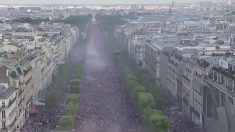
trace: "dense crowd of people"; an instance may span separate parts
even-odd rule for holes
[[[48,122],[46,118],[45,117],[44,112],[44,108],[42,107],[37,107],[37,108],[39,111],[39,113],[31,113],[30,112],[29,117],[26,121],[23,127],[22,129],[21,127],[21,132],[45,132],[47,130],[48,126]]]
[[[144,128],[136,111],[133,107],[131,99],[126,89],[121,82],[120,78],[115,66],[110,59],[105,53],[103,46],[103,42],[99,28],[98,30],[98,25],[95,24],[91,26],[90,37],[91,39],[88,44],[87,56],[85,66],[83,80],[81,83],[80,92],[79,117],[77,122],[76,129],[79,132],[127,132],[145,132]]]
[[[80,89],[80,105],[79,112],[81,121],[77,123],[78,130],[85,131],[88,129],[91,131],[95,130],[98,132],[119,131],[142,132],[144,131],[139,119],[137,112],[133,108],[130,96],[126,94],[128,93],[120,81],[119,75],[112,64],[111,66],[106,66],[100,69],[100,68],[95,70],[91,70],[92,67],[88,66],[85,74],[85,78]]]
[[[23,127],[22,129],[21,127],[21,132],[46,132],[50,130],[51,129],[56,128],[56,126],[59,120],[60,116],[62,116],[64,111],[64,107],[66,103],[66,86],[64,90],[63,89],[60,95],[61,95],[58,101],[58,104],[56,105],[56,109],[53,109],[53,110],[45,106],[38,106],[34,108],[36,108],[38,112],[34,113],[29,113],[29,116],[26,121]]]
[[[194,123],[185,118],[182,115],[175,113],[173,115],[172,113],[169,117],[170,123],[171,128],[173,132],[203,132],[203,130],[201,126]]]
[[[104,55],[103,41],[99,30],[97,25],[92,25],[90,35],[94,39],[89,41],[87,53],[83,79],[81,81],[79,93],[80,99],[79,108],[77,114],[75,125],[75,130],[78,132],[144,132],[146,131],[144,127],[136,110],[134,109],[132,101],[115,66],[108,56]],[[29,117],[20,132],[45,132],[52,128],[56,128],[60,117],[64,114],[64,107],[66,103],[66,93],[67,88],[65,85],[65,89],[61,93],[56,109],[52,111],[44,106],[37,107],[39,113],[34,114]],[[202,127],[193,123],[189,121],[181,115],[173,112],[169,110],[173,105],[171,101],[167,101],[165,105],[164,110],[168,117],[170,122],[170,130],[173,132],[203,132]],[[72,55],[72,60],[76,60],[78,56],[76,52],[73,57]],[[94,46],[94,42],[96,43]]]
[[[176,102],[174,98],[173,100],[173,97],[168,94],[170,93],[166,93],[167,98],[166,99],[164,102],[164,106],[162,106],[163,110],[163,111],[167,116],[169,120],[170,124],[170,130],[173,132],[204,132],[202,125],[197,125],[199,124],[194,123],[191,121],[186,117],[182,114],[181,110],[177,109],[179,108],[175,106]]]

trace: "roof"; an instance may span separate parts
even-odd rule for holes
[[[166,47],[173,47],[178,45],[180,44],[178,44],[176,39],[167,39],[167,38],[163,40],[156,40],[151,42],[154,46],[161,50]]]
[[[12,87],[6,88],[5,86],[0,84],[0,99],[6,99],[11,96],[11,94],[16,90]]]

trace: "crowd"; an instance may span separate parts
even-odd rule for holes
[[[60,117],[63,115],[65,106],[67,102],[66,93],[68,93],[69,89],[68,88],[68,82],[66,82],[64,89],[63,88],[61,92],[60,90],[60,95],[57,101],[57,104],[55,109],[53,109],[53,110],[46,106],[40,106],[36,108],[39,110],[39,113],[34,114],[29,116],[26,121],[24,125],[20,130],[22,132],[47,132],[51,130],[49,129],[53,129],[56,128]],[[72,51],[71,60],[72,63],[76,63],[81,61],[85,55],[84,54],[85,50],[84,49],[84,45],[78,45],[80,46],[76,46]],[[47,87],[46,92],[48,93],[53,92],[54,92],[54,88],[51,84],[51,86]],[[71,78],[71,75],[67,78],[67,79]],[[42,96],[44,96],[46,93],[43,93]],[[44,98],[46,98],[45,97],[41,97]],[[80,42],[75,42],[78,43]]]
[[[196,124],[192,122],[180,115],[176,113],[173,114],[169,117],[170,121],[171,128],[173,132],[203,132],[203,130],[201,126]]]
[[[45,132],[48,128],[48,122],[44,114],[44,108],[42,107],[37,107],[37,108],[39,111],[39,113],[31,113],[30,112],[29,117],[26,121],[23,127],[22,129],[21,127],[21,132]]]
[[[79,107],[77,114],[75,125],[75,130],[79,132],[138,132],[144,132],[146,131],[143,125],[137,112],[134,108],[133,103],[114,64],[103,53],[102,42],[100,32],[97,32],[97,26],[93,25],[91,34],[91,37],[95,39],[89,44],[88,48],[93,48],[88,50],[85,67],[83,79],[81,81],[79,93],[80,100]],[[53,111],[46,108],[39,108],[39,113],[33,116],[30,116],[21,130],[23,132],[45,132],[51,128],[56,128],[56,124],[59,122],[59,117],[63,115],[64,109],[66,102],[66,97],[65,93],[67,92],[66,86],[65,88],[61,93],[58,103],[57,108]],[[200,126],[188,121],[187,119],[180,115],[172,112],[168,109],[173,105],[170,100],[166,105],[164,111],[167,115],[170,121],[170,130],[173,132],[202,132],[201,126]],[[97,43],[94,47],[94,40]]]
[[[28,117],[24,125],[21,129],[21,132],[46,132],[50,130],[48,129],[55,128],[59,120],[59,117],[62,116],[62,115],[64,111],[64,107],[66,103],[66,86],[65,88],[61,93],[61,95],[58,101],[58,103],[55,109],[52,110],[45,106],[37,106],[36,108],[38,111],[38,113],[29,113],[29,119]]]
[[[144,131],[137,113],[134,109],[129,95],[127,95],[127,92],[122,83],[120,83],[120,79],[119,75],[112,64],[111,66],[106,66],[103,68],[94,70],[90,70],[91,66],[88,66],[88,69],[85,74],[85,78],[80,89],[80,105],[79,111],[81,121],[78,121],[77,126],[79,130],[83,131],[88,129],[88,127],[90,131],[96,130],[98,132],[105,132],[111,131],[111,129],[119,131],[143,132]]]
[[[194,123],[184,116],[181,111],[176,108],[178,107],[175,107],[176,102],[174,100],[168,93],[165,101],[164,102],[163,110],[166,115],[167,115],[170,122],[170,130],[173,132],[203,132],[203,128],[202,125],[197,125],[199,124]],[[172,108],[174,109],[171,109]]]
[[[79,111],[79,117],[77,121],[76,128],[78,132],[137,132],[145,132],[144,128],[139,118],[136,110],[134,109],[132,101],[129,94],[127,90],[121,82],[120,77],[113,62],[111,61],[110,56],[107,56],[106,52],[104,47],[102,34],[96,24],[92,24],[90,30],[90,40],[88,43],[88,47],[84,72],[83,79],[81,85],[79,94],[80,98]]]

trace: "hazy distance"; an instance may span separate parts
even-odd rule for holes
[[[169,3],[173,1],[181,3],[188,3],[195,2],[206,1],[219,2],[223,2],[226,0],[0,0],[0,4],[148,4],[165,3]]]

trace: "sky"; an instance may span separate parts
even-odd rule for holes
[[[160,3],[169,3],[173,1],[173,0],[5,0],[0,0],[0,4],[143,4]],[[194,2],[201,1],[210,1],[208,0],[174,0],[175,1],[175,2],[184,3]],[[217,1],[222,2],[226,0],[209,0],[212,1]]]

